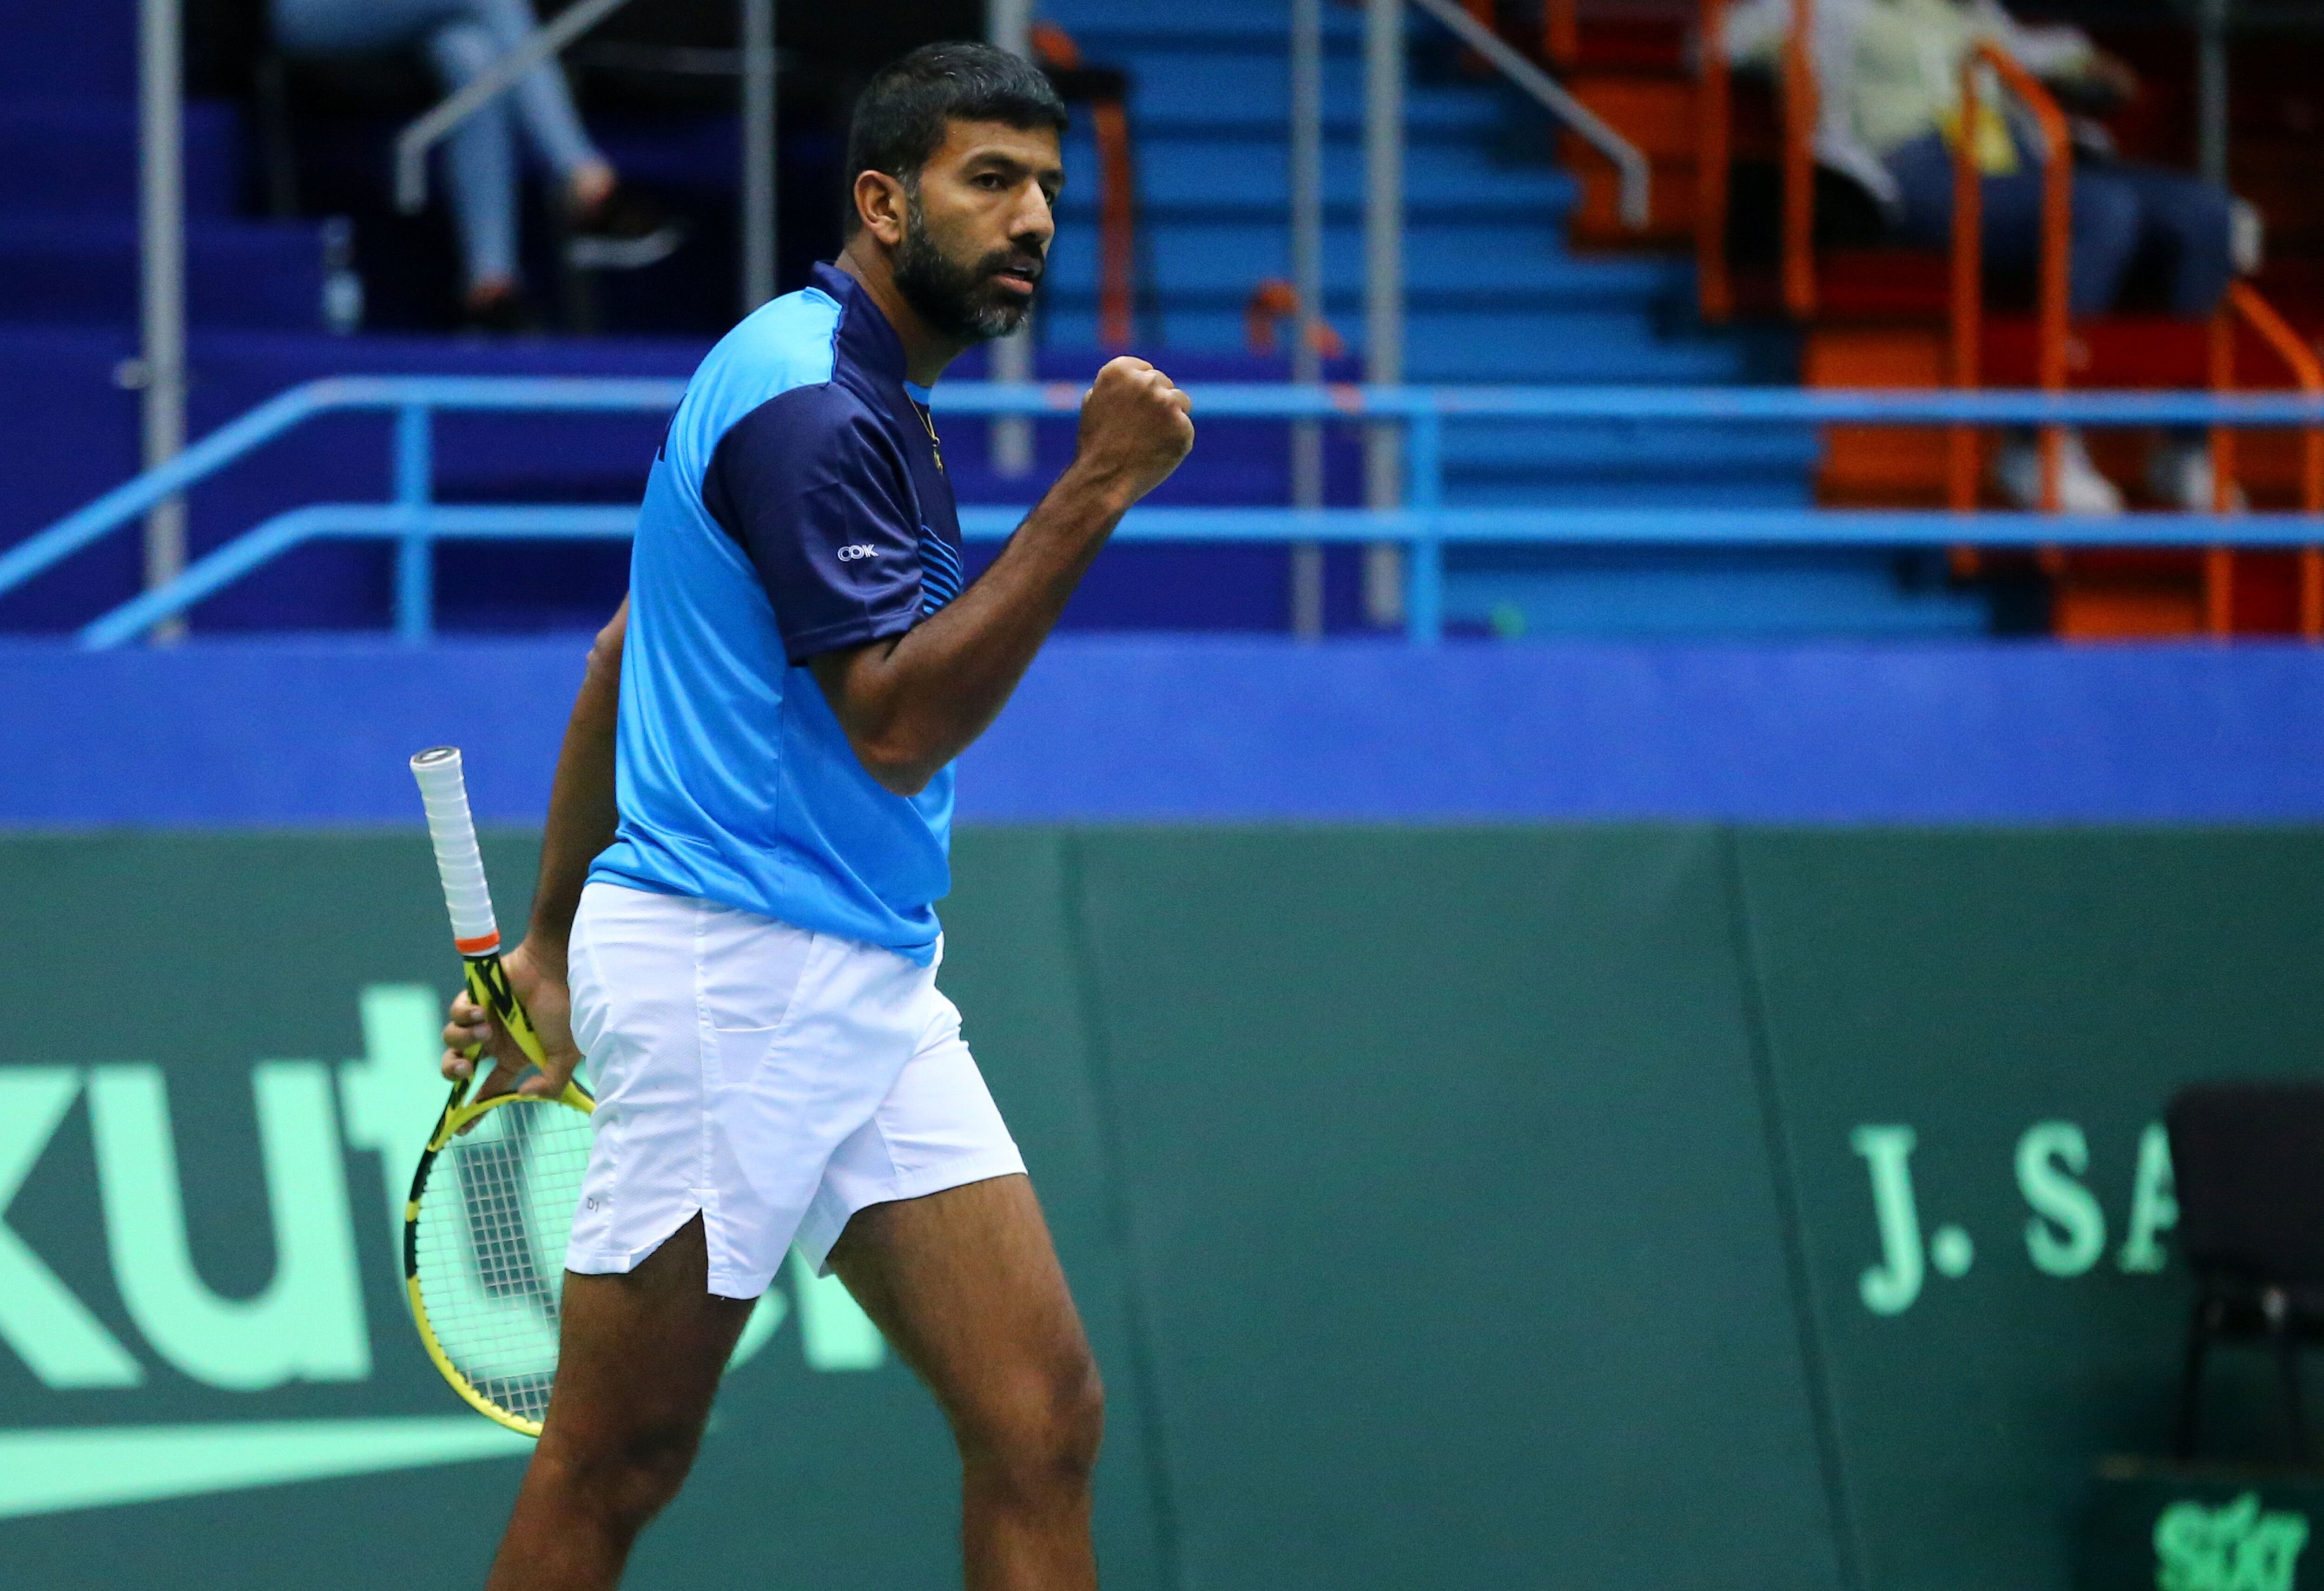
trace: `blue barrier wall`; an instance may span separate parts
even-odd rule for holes
[[[2286,645],[2066,648],[2043,645],[1745,646],[1455,644],[1419,652],[1397,642],[1300,645],[1263,639],[1066,639],[1052,643],[997,727],[966,759],[960,786],[963,821],[1726,819],[1757,823],[2278,822],[2324,818],[2324,651]],[[446,740],[468,748],[475,805],[486,821],[536,822],[587,642],[583,637],[401,648],[379,640],[221,641],[93,657],[41,642],[0,645],[0,824],[406,824],[417,812],[403,760],[413,749]]]

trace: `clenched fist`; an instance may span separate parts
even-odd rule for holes
[[[1124,508],[1142,498],[1175,471],[1191,449],[1194,437],[1190,399],[1164,373],[1144,360],[1125,356],[1112,359],[1101,370],[1082,405],[1075,467],[1095,478]]]

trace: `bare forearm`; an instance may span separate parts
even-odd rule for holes
[[[1123,356],[1102,366],[1083,402],[1075,460],[1019,529],[992,566],[951,604],[895,640],[814,658],[815,676],[867,772],[891,794],[914,796],[996,718],[1123,513],[1175,470],[1194,441],[1190,400],[1161,372],[1142,360]]]
[[[1002,709],[1129,503],[1126,492],[1094,472],[1069,469],[1021,525],[991,566],[949,607],[884,648],[817,664],[818,674],[847,677],[854,722],[847,727],[867,767],[890,789],[913,794],[984,731]]]
[[[551,975],[561,976],[572,922],[591,861],[613,842],[618,820],[615,798],[615,749],[620,667],[627,616],[627,600],[594,644],[562,745],[553,781],[537,886],[526,942],[536,965]]]

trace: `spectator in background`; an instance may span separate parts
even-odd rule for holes
[[[1877,201],[1896,235],[1910,243],[1941,248],[1950,242],[1962,65],[1977,43],[1990,42],[2082,106],[2118,105],[2137,93],[2135,75],[2075,28],[2022,26],[1994,0],[1818,0],[1812,52],[1821,98],[1815,153],[1820,163],[1852,179]],[[2070,241],[2070,310],[2079,317],[2100,316],[2116,308],[2134,265],[2145,257],[2164,268],[2170,312],[2189,318],[2207,318],[2221,301],[2237,267],[2257,264],[2258,216],[2216,185],[2188,175],[2115,159],[2102,127],[2079,122]],[[2042,185],[2040,145],[2014,104],[1990,89],[1979,96],[1979,124],[1969,133],[1983,178],[1982,240],[1987,262],[2007,271],[2033,270],[2040,254]],[[2212,508],[2212,468],[2203,436],[2172,435],[2151,459],[2150,484],[2158,499],[2196,512]],[[1789,26],[1788,0],[1752,0],[1731,14],[1725,47],[1738,63],[1772,61]],[[2119,512],[2121,493],[2092,465],[2080,434],[2069,432],[2061,483],[2064,508],[2076,512]],[[2009,436],[1996,462],[1995,480],[2006,496],[2024,508],[2040,505],[2040,451],[2030,433]]]
[[[576,236],[618,244],[622,264],[648,264],[677,246],[678,232],[618,181],[615,171],[584,131],[558,63],[550,59],[535,65],[508,91],[464,121],[447,141],[449,184],[466,266],[465,314],[469,324],[484,330],[521,330],[530,326],[518,264],[516,127],[521,124],[538,155],[561,183]],[[456,91],[522,42],[538,27],[530,0],[271,0],[275,46],[287,55],[346,53],[410,48],[423,49],[449,90]]]

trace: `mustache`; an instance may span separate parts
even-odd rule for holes
[[[986,278],[1006,274],[1019,275],[1037,286],[1046,272],[1046,260],[1043,254],[1023,250],[999,250],[986,255],[978,264],[977,275]]]

